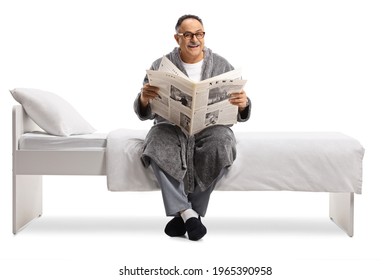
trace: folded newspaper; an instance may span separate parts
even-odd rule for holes
[[[230,93],[240,92],[247,81],[241,79],[241,72],[238,70],[233,70],[217,76],[198,82],[191,80],[174,65],[169,59],[164,56],[158,70],[146,70],[150,85],[159,87],[159,97],[151,102],[151,108],[153,112],[179,126],[187,134],[192,135],[209,126],[218,124],[231,125],[237,122],[238,107],[229,102]]]

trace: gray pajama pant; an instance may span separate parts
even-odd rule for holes
[[[166,215],[169,216],[178,216],[180,211],[182,211],[191,208],[195,211],[201,216],[204,217],[206,213],[211,193],[214,189],[216,184],[219,180],[224,174],[227,168],[222,169],[219,175],[206,190],[202,192],[199,187],[196,187],[194,192],[187,195],[185,192],[184,181],[178,181],[166,173],[152,160],[150,162],[153,170],[158,182],[162,192],[163,202],[165,207]]]

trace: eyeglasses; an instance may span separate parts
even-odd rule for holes
[[[189,40],[193,38],[194,36],[198,39],[200,39],[204,38],[205,34],[205,32],[198,32],[194,33],[190,32],[186,31],[188,32],[181,33],[177,33],[177,35],[182,36],[186,39]]]

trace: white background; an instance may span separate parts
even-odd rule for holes
[[[389,188],[389,102],[385,99],[389,92],[390,59],[389,8],[386,1],[248,1],[156,1],[23,1],[18,0],[0,2],[0,112],[1,116],[0,259],[0,279],[131,279],[117,273],[123,267],[171,267],[211,269],[215,266],[272,266],[274,274],[267,279],[383,279],[389,276],[388,238]],[[106,132],[119,128],[148,128],[152,123],[139,121],[132,109],[132,103],[141,86],[145,71],[156,58],[171,51],[177,45],[173,37],[176,20],[184,13],[197,14],[204,20],[206,45],[243,71],[243,78],[249,80],[246,89],[254,104],[250,122],[237,124],[234,130],[285,131],[340,131],[358,139],[365,146],[363,194],[355,196],[355,237],[349,238],[328,219],[328,194],[276,192],[234,193],[214,192],[205,222],[209,232],[199,243],[180,238],[169,238],[162,232],[166,222],[160,193],[111,193],[106,190],[105,178],[92,176],[44,177],[44,215],[15,237],[11,232],[11,110],[15,102],[7,90],[17,87],[34,87],[54,92],[65,98],[98,130]],[[233,277],[211,276],[211,270],[206,277],[170,277],[166,279],[260,279],[256,277]]]

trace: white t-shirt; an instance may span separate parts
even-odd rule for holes
[[[192,64],[185,63],[183,62],[184,67],[190,79],[191,79],[197,82],[201,80],[201,71],[203,62],[203,58],[202,60],[196,63]]]

